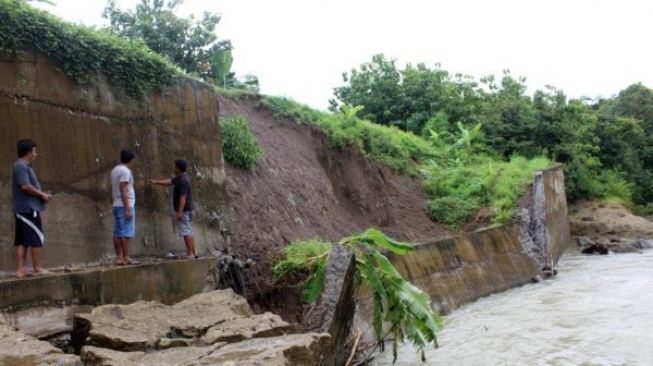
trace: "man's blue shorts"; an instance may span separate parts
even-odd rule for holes
[[[114,231],[114,237],[118,237],[133,238],[135,235],[136,210],[132,207],[131,209],[132,213],[132,217],[128,220],[125,216],[125,211],[124,207],[113,207],[113,212],[115,224]]]

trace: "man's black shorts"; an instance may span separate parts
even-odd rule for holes
[[[14,246],[37,247],[42,247],[44,243],[44,237],[40,213],[36,211],[31,211],[33,212],[15,214],[15,239]]]

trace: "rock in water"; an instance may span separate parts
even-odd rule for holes
[[[594,243],[590,245],[583,248],[581,252],[583,254],[597,254],[606,255],[610,252],[607,246],[601,243]]]

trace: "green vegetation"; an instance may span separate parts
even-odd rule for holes
[[[245,117],[235,117],[220,120],[223,143],[222,150],[225,160],[235,166],[247,169],[253,169],[262,154],[261,148],[251,130],[249,122]]]
[[[613,98],[594,100],[568,99],[562,91],[549,87],[528,95],[524,78],[515,78],[507,70],[499,81],[492,75],[478,79],[460,74],[453,75],[437,65],[433,68],[420,64],[398,68],[396,62],[381,55],[375,55],[372,60],[344,75],[344,85],[335,89],[335,98],[330,102],[332,111],[337,112],[342,105],[359,105],[365,107],[359,112],[362,118],[386,126],[393,126],[425,137],[442,146],[454,145],[461,136],[460,127],[472,132],[475,127],[482,124],[476,139],[476,150],[459,158],[477,160],[479,154],[489,156],[498,162],[516,155],[532,158],[542,156],[565,165],[568,197],[572,200],[588,198],[646,205],[653,203],[653,91],[640,84],[631,85]],[[448,222],[458,222],[476,206],[476,198],[466,200],[467,194],[461,194],[466,204],[457,205],[454,199],[438,196],[428,203],[430,212]],[[502,221],[504,209],[499,207],[498,221]],[[495,163],[491,169],[504,169]],[[477,176],[468,165],[468,173]],[[480,180],[491,179],[491,174]]]
[[[550,160],[541,157],[529,160],[516,155],[507,162],[480,155],[474,157],[472,161],[467,164],[452,164],[447,166],[434,163],[424,170],[426,191],[432,199],[427,202],[428,211],[432,219],[458,228],[480,207],[487,206],[492,207],[493,222],[498,223],[504,223],[510,221],[515,215],[517,201],[527,185],[532,182],[533,172],[551,166]]]
[[[15,54],[29,47],[42,52],[52,58],[63,71],[78,83],[84,84],[101,74],[106,76],[111,85],[133,98],[143,98],[153,90],[168,84],[173,76],[181,74],[180,70],[173,65],[164,57],[150,50],[142,42],[119,37],[108,32],[71,24],[63,21],[45,11],[38,10],[20,0],[0,0],[0,50]]]
[[[442,321],[432,308],[429,295],[405,280],[394,267],[390,261],[382,252],[391,252],[397,255],[404,255],[415,250],[413,245],[392,240],[376,229],[368,229],[364,233],[344,238],[338,243],[353,252],[356,257],[357,276],[362,285],[370,289],[373,300],[373,327],[379,347],[383,350],[385,346],[385,339],[389,336],[392,340],[393,354],[396,360],[399,343],[406,339],[417,348],[424,360],[424,349],[429,346],[437,347],[437,333],[442,327]],[[273,267],[275,278],[279,279],[293,272],[303,272],[309,274],[309,279],[305,282],[304,292],[306,299],[311,302],[316,301],[322,292],[328,256],[331,248],[331,244],[317,240],[293,243],[287,246],[285,258]]]
[[[459,228],[481,207],[490,205],[494,223],[504,223],[512,220],[516,211],[516,202],[530,182],[535,171],[552,165],[550,160],[542,157],[527,159],[516,155],[507,163],[480,144],[482,125],[478,124],[470,129],[459,123],[453,133],[438,133],[432,129],[438,124],[431,123],[425,132],[426,138],[402,130],[394,126],[386,126],[359,119],[356,115],[366,110],[344,104],[339,113],[320,112],[286,98],[265,96],[261,101],[278,117],[289,117],[301,123],[314,123],[325,130],[333,147],[340,148],[349,145],[355,145],[370,158],[387,165],[399,172],[421,177],[428,195],[427,210],[433,220]]]
[[[169,84],[174,77],[185,74],[193,75],[221,88],[229,89],[233,88],[257,92],[259,87],[258,77],[249,74],[239,80],[231,70],[232,60],[232,44],[227,40],[218,40],[214,30],[220,20],[219,16],[207,12],[201,19],[196,21],[192,18],[180,18],[174,13],[182,2],[178,0],[141,0],[134,10],[124,11],[118,8],[115,1],[109,1],[103,14],[111,23],[107,29],[97,29],[65,22],[45,11],[34,8],[24,0],[0,0],[0,51],[17,54],[26,49],[34,49],[47,55],[70,77],[78,84],[85,85],[102,74],[118,92],[135,99],[144,99],[148,94]]]
[[[261,100],[263,104],[273,111],[277,117],[290,117],[301,123],[314,123],[325,130],[333,147],[340,148],[350,144],[357,146],[361,151],[374,160],[384,163],[400,172],[413,174],[417,174],[417,163],[435,157],[437,153],[430,143],[419,137],[392,127],[381,126],[368,121],[361,120],[354,116],[342,114],[335,114],[317,111],[286,98],[266,96]]]
[[[201,19],[196,20],[192,17],[184,18],[175,15],[184,0],[141,0],[133,10],[123,10],[118,7],[115,0],[109,0],[102,16],[110,21],[109,31],[131,39],[141,40],[152,50],[167,57],[187,73],[197,76],[206,81],[225,89],[236,88],[257,91],[259,86],[258,78],[252,75],[248,75],[241,79],[236,78],[235,73],[231,71],[233,59],[232,52],[233,47],[229,40],[218,40],[215,30],[221,19],[219,15],[208,12],[204,12]]]
[[[309,277],[305,284],[303,295],[306,302],[315,302],[319,297],[323,288],[326,271],[326,260],[333,244],[316,239],[312,240],[300,241],[292,243],[284,248],[284,259],[277,263],[272,269],[273,277],[276,282],[291,274],[309,274]]]

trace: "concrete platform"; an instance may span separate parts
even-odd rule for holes
[[[126,304],[140,300],[159,301],[165,304],[172,304],[202,291],[211,267],[216,265],[217,257],[206,257],[193,260],[172,260],[134,266],[118,266],[88,269],[76,272],[60,273],[45,276],[20,279],[6,279],[0,281],[0,312],[15,312],[22,309],[47,306],[58,307],[78,305]]]

